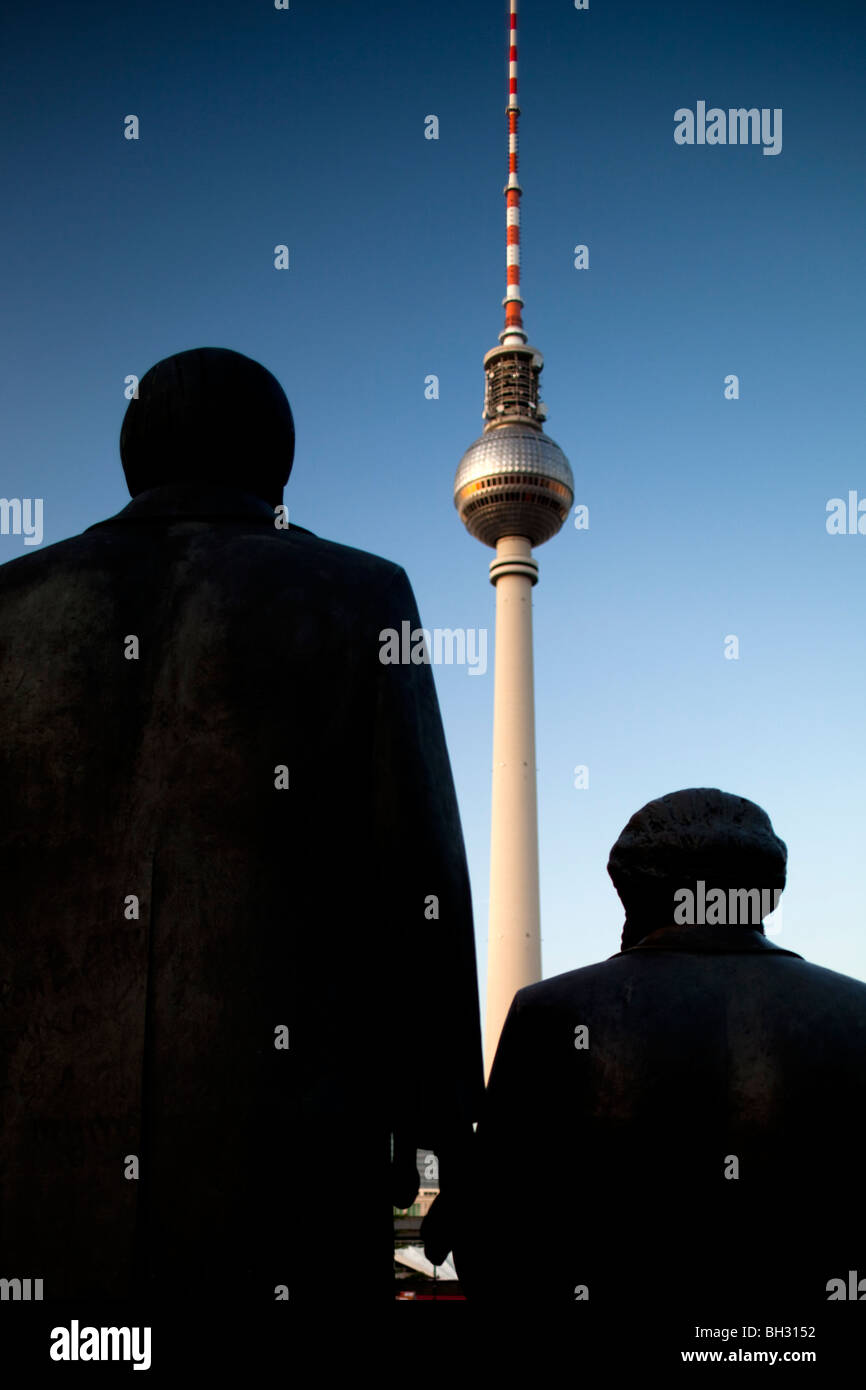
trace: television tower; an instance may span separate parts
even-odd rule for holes
[[[508,180],[506,187],[506,266],[505,327],[483,360],[485,373],[484,431],[462,457],[455,478],[454,503],[468,532],[497,552],[488,572],[496,591],[493,762],[487,1003],[485,1031],[485,1062],[488,1075],[502,1027],[516,990],[541,979],[540,925],[531,592],[539,576],[532,550],[558,533],[573,504],[573,474],[564,453],[542,430],[547,410],[539,398],[539,378],[544,363],[540,352],[528,345],[522,321],[519,244],[521,190],[517,172],[517,0],[509,0]]]

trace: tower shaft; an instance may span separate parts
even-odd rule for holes
[[[496,588],[495,668],[488,965],[485,1041],[485,1067],[488,1074],[506,1015],[516,990],[541,979],[540,924],[532,623],[532,588],[537,579],[538,567],[527,538],[510,536],[499,539],[489,575]]]

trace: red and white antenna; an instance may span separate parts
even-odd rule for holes
[[[518,180],[518,120],[520,112],[517,100],[518,53],[517,44],[517,22],[518,0],[510,0],[509,19],[509,94],[506,112],[508,127],[508,182],[504,190],[506,201],[506,295],[503,301],[505,308],[505,330],[498,336],[503,346],[527,343],[527,336],[522,325],[522,310],[523,302],[520,291],[520,204],[521,190]]]

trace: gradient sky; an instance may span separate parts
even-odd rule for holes
[[[866,492],[864,452],[864,91],[866,10],[858,3],[736,0],[724,5],[596,0],[582,13],[568,0],[522,0],[520,27],[522,280],[529,340],[544,353],[548,431],[569,456],[590,530],[565,529],[537,553],[542,574],[534,598],[544,974],[552,975],[615,953],[624,916],[606,873],[608,850],[630,815],[650,798],[683,786],[716,785],[762,803],[790,849],[780,942],[829,967],[866,979],[866,924],[859,878],[866,834],[863,581],[866,535],[828,535],[827,499]],[[264,0],[183,5],[143,2],[22,5],[2,20],[3,370],[0,376],[1,495],[44,498],[45,545],[76,533],[128,501],[117,453],[126,378],[172,352],[203,345],[229,346],[261,360],[284,384],[297,420],[297,459],[286,497],[293,520],[328,538],[385,555],[407,568],[426,626],[490,629],[495,611],[486,550],[462,529],[451,502],[454,469],[482,426],[482,357],[503,325],[506,0],[439,0],[434,4],[293,0],[287,12]],[[483,677],[458,667],[435,669],[472,874],[482,996],[486,959],[493,662]],[[783,149],[774,157],[755,146],[676,146],[673,112],[697,104],[783,109]],[[21,536],[1,536],[0,561],[27,553]],[[574,244],[590,246],[590,270],[574,270]],[[273,269],[276,244],[290,246],[290,270]],[[726,374],[740,376],[740,400],[723,398]],[[140,140],[124,140],[124,116],[139,116]],[[573,788],[574,765],[589,765],[589,789]],[[439,116],[439,141],[424,139],[424,117]],[[739,637],[740,660],[724,659],[726,635]],[[440,377],[439,400],[424,399],[427,374]]]

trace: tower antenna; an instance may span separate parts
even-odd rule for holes
[[[504,190],[506,201],[506,295],[503,301],[505,308],[505,327],[499,338],[502,344],[525,344],[527,340],[522,321],[523,303],[520,286],[520,206],[521,190],[518,178],[518,123],[520,112],[518,101],[518,57],[517,0],[510,0],[509,27],[509,88],[506,115],[508,126],[508,181]]]

